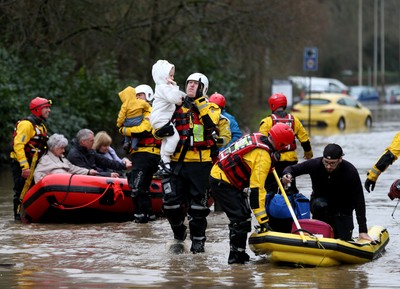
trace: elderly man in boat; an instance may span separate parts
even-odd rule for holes
[[[119,178],[119,174],[116,172],[111,172],[107,170],[110,169],[114,171],[118,171],[129,170],[132,168],[132,163],[126,157],[121,164],[119,161],[111,160],[97,153],[92,148],[94,141],[94,134],[92,130],[86,129],[82,129],[78,131],[75,139],[72,142],[72,147],[67,155],[67,159],[73,164],[77,166],[89,169],[93,169],[100,168],[104,170],[103,172],[99,172],[99,176]]]
[[[349,162],[343,159],[343,150],[339,145],[331,143],[324,147],[323,156],[302,162],[298,164],[289,166],[284,169],[282,181],[285,184],[289,184],[295,177],[305,174],[309,174],[311,179],[313,191],[311,195],[311,212],[314,218],[325,222],[329,224],[333,227],[335,238],[346,240],[352,240],[352,235],[354,227],[353,218],[353,212],[355,209],[357,221],[359,226],[359,238],[374,241],[368,234],[365,203],[362,185],[357,169]]]

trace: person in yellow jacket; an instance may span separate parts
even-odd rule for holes
[[[132,163],[132,170],[127,174],[129,186],[132,188],[131,196],[135,206],[134,219],[135,223],[147,223],[148,221],[152,221],[156,218],[153,212],[151,203],[150,186],[153,179],[153,175],[157,172],[160,159],[160,151],[161,141],[154,138],[152,132],[153,128],[151,127],[149,119],[144,118],[139,125],[130,127],[124,126],[119,129],[119,132],[124,136],[133,137],[138,139],[137,145],[136,149],[130,148],[129,152]],[[153,97],[153,91],[151,87],[144,84],[142,84],[136,87],[136,97],[142,100],[150,102]]]
[[[220,153],[217,161],[213,166],[209,179],[214,197],[226,214],[229,220],[230,252],[228,259],[228,264],[239,263],[244,263],[249,261],[249,256],[246,252],[247,233],[251,231],[251,210],[260,226],[261,231],[269,230],[269,218],[266,211],[266,198],[265,181],[279,156],[278,152],[284,149],[294,141],[294,134],[292,129],[287,125],[282,123],[278,123],[269,130],[268,136],[260,133],[255,133],[244,136],[232,144]]]
[[[268,101],[272,114],[261,120],[259,130],[259,132],[265,135],[268,135],[269,130],[278,123],[284,123],[290,126],[293,130],[296,137],[300,143],[304,151],[303,159],[311,159],[313,155],[310,139],[304,127],[298,118],[295,116],[286,112],[287,103],[287,99],[285,95],[280,93],[272,94]],[[275,164],[275,169],[279,177],[282,177],[282,172],[287,166],[295,164],[298,162],[298,157],[296,151],[296,143],[294,142],[290,147],[281,152],[280,161]],[[268,176],[265,186],[268,192],[277,193],[279,189],[279,187],[273,175]],[[296,183],[292,183],[288,192],[297,193]]]
[[[138,125],[142,122],[143,118],[149,117],[151,109],[150,105],[147,101],[137,97],[137,94],[135,88],[128,86],[118,94],[122,103],[117,119],[117,127],[119,128],[123,126],[125,127],[129,127]],[[130,151],[130,147],[135,150],[137,149],[137,144],[139,140],[136,138],[125,137],[123,147],[126,152]]]
[[[209,185],[208,180],[212,165],[211,148],[216,144],[212,134],[218,124],[221,110],[216,104],[208,102],[206,98],[208,87],[208,79],[203,73],[193,73],[186,80],[186,96],[182,105],[176,109],[172,118],[180,138],[176,152],[171,157],[171,175],[163,177],[163,211],[170,224],[177,244],[185,240],[187,235],[185,222],[186,214],[188,215],[191,244],[190,251],[195,254],[204,252],[206,237],[207,217],[210,211],[207,205]]]
[[[33,175],[36,163],[41,156],[46,152],[47,138],[48,140],[47,130],[45,123],[49,116],[51,109],[50,109],[52,102],[46,98],[36,97],[30,101],[30,109],[31,113],[28,117],[17,122],[13,135],[12,146],[12,150],[10,154],[11,160],[11,165],[14,182],[13,192],[14,191],[13,203],[14,217],[16,220],[20,220],[18,208],[21,203],[21,199],[26,192],[33,184]]]
[[[389,165],[393,164],[393,162],[397,160],[400,155],[400,131],[394,137],[391,143],[384,151],[378,160],[372,168],[368,171],[366,179],[364,185],[365,189],[369,192],[374,190],[378,176],[382,173],[387,169]]]

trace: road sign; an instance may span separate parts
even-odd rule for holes
[[[307,47],[305,48],[304,49],[304,71],[317,71],[318,69],[318,49],[315,47]]]

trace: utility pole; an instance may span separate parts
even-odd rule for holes
[[[378,57],[378,0],[374,0],[374,35],[373,40],[374,38],[373,45],[373,85],[376,90],[377,88],[377,77]]]
[[[381,0],[381,93],[381,99],[384,99],[385,95],[385,24],[385,15],[384,0]]]
[[[359,0],[359,14],[358,21],[359,19],[358,28],[358,73],[358,85],[362,85],[363,70],[363,66],[362,59],[363,59],[362,54],[362,46],[363,48],[362,39],[363,39],[362,34],[362,22],[363,24],[362,17],[362,11],[363,1],[361,0]]]

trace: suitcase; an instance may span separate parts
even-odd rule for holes
[[[303,233],[308,233],[308,232],[318,237],[333,238],[334,238],[334,233],[332,227],[328,224],[322,221],[314,219],[299,219],[298,221],[300,225],[300,228],[303,229]],[[299,234],[299,231],[296,226],[294,222],[292,225],[292,233],[297,234]]]

